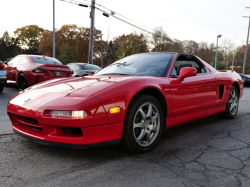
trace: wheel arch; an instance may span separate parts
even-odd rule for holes
[[[232,86],[235,86],[237,90],[239,95],[240,95],[240,87],[239,83],[235,81]]]
[[[129,108],[129,106],[132,101],[137,95],[144,94],[150,95],[152,96],[158,101],[162,108],[164,117],[164,124],[163,129],[165,128],[166,124],[167,110],[167,103],[165,98],[162,92],[160,91],[156,88],[150,87],[146,87],[148,88],[144,88],[140,90],[135,94],[134,95],[132,99],[130,101],[128,105]]]

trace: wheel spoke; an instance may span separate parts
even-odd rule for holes
[[[154,133],[156,133],[158,129],[156,128],[158,127],[153,127],[151,131]]]
[[[233,89],[232,94],[232,98],[235,98],[235,91]]]
[[[233,102],[232,98],[231,100],[230,98],[229,103],[232,104]]]
[[[154,113],[156,114],[152,117],[151,118],[152,123],[154,123],[156,120],[158,116],[158,113]]]
[[[144,129],[143,128],[140,134],[137,138],[138,141],[141,141],[145,135],[146,133]]]
[[[144,121],[146,119],[146,115],[142,109],[141,107],[139,110],[139,111],[141,114]]]
[[[151,117],[152,113],[152,105],[149,105],[147,115],[146,114],[147,117]]]
[[[134,128],[144,128],[144,120],[142,120],[142,121],[138,123],[134,123]]]
[[[233,104],[231,104],[230,109],[231,112],[233,108]]]

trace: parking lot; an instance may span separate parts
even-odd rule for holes
[[[120,147],[106,147],[83,150],[44,146],[29,141],[13,133],[9,119],[6,113],[6,106],[11,96],[18,92],[17,87],[6,87],[4,91],[0,95],[0,186],[92,186],[182,186],[186,187],[205,186],[223,186],[228,187],[245,186],[249,186],[250,182],[250,104],[250,88],[245,88],[243,97],[240,101],[240,105],[237,117],[233,120],[222,119],[214,116],[164,131],[161,140],[156,148],[149,153],[137,155],[125,151]]]

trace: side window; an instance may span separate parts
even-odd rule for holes
[[[78,65],[77,64],[74,68],[74,71],[78,71],[80,69]]]
[[[23,65],[27,65],[29,62],[27,58],[26,57],[22,57],[19,62],[18,64]]]
[[[193,56],[180,55],[177,59],[172,70],[171,75],[175,76],[179,76],[180,70],[183,68],[188,67],[192,67],[196,69],[197,71],[197,75],[201,75],[203,74],[210,73],[208,69],[197,59]]]
[[[68,65],[71,69],[72,70],[73,70],[75,66],[74,64],[70,64]]]
[[[19,64],[19,62],[21,58],[22,57],[15,57],[15,58],[11,60],[8,64],[11,65],[15,65]]]

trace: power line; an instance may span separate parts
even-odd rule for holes
[[[186,6],[181,6],[175,2],[174,2],[170,0],[168,0],[174,4],[176,4],[178,8],[181,7],[182,7],[182,8],[187,10],[186,13],[191,17],[201,22],[203,22],[204,19],[205,19],[210,22],[212,23],[217,22],[219,24],[221,24],[216,21],[209,21],[211,20],[208,20],[212,18],[207,19],[203,14],[204,13],[199,14],[192,12],[190,12],[190,10],[186,8]],[[233,35],[231,30],[227,30],[226,28],[221,28],[225,30],[222,31],[226,32],[224,31],[230,32],[231,35],[234,36],[234,33]],[[191,14],[193,14],[196,16],[193,16],[189,14]],[[200,18],[202,15],[204,18]],[[202,21],[201,21],[197,19],[202,19]],[[186,3],[181,2],[184,4]],[[199,12],[198,10],[195,11]],[[163,2],[160,0],[159,0],[159,1]],[[192,7],[191,7],[192,9],[194,8]],[[215,29],[218,30],[218,28]],[[190,5],[186,5],[188,6]],[[212,27],[214,27],[213,25]],[[243,37],[242,35],[241,37]]]
[[[226,7],[220,4],[213,0],[210,0],[217,4],[232,12],[240,16],[241,16],[241,15],[235,12],[230,9],[229,9]]]

